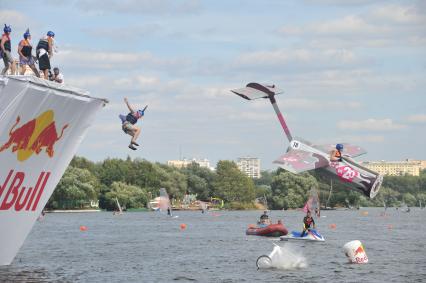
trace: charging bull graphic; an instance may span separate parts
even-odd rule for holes
[[[296,174],[311,170],[320,170],[338,179],[351,189],[357,190],[363,193],[368,197],[372,198],[377,195],[383,180],[383,176],[359,164],[352,159],[367,152],[359,146],[344,143],[340,144],[344,149],[343,156],[337,161],[330,161],[330,153],[334,148],[335,144],[328,144],[322,145],[311,143],[302,139],[293,137],[276,102],[275,95],[282,93],[274,85],[270,86],[254,83],[250,83],[244,88],[231,91],[244,99],[250,100],[264,98],[269,99],[278,117],[279,121],[290,144],[286,153],[273,162],[288,171]]]
[[[54,119],[54,112],[51,110],[47,110],[38,116],[38,117],[27,122],[20,127],[16,128],[20,122],[20,116],[18,116],[15,123],[9,131],[9,140],[0,147],[0,152],[1,152],[12,147],[11,149],[13,153],[17,152],[17,160],[22,162],[30,158],[33,153],[39,154],[44,148],[47,155],[51,158],[54,154],[54,144],[63,137],[64,131],[68,126],[68,124],[66,124],[62,127],[60,135],[58,136]]]

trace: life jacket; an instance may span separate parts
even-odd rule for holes
[[[132,125],[136,124],[138,120],[132,113],[128,113],[126,117],[126,121],[130,122]]]
[[[304,223],[306,226],[306,228],[310,227],[313,222],[313,218],[311,217],[307,217],[307,215],[304,219]]]
[[[28,40],[23,40],[24,43],[22,49],[21,48],[21,53],[26,57],[31,57],[32,53],[32,47],[29,42]]]
[[[8,51],[11,51],[11,43],[9,35],[3,34],[3,38],[5,35],[7,39],[4,43],[4,49]]]
[[[341,158],[342,156],[341,152],[338,150],[336,150],[334,154],[334,157]]]
[[[41,49],[43,49],[47,51],[49,51],[49,45],[47,37],[40,39],[36,48],[37,51]]]

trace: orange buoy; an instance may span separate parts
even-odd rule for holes
[[[182,223],[181,225],[180,223],[180,228],[181,230],[185,230],[187,226],[186,224]]]
[[[88,228],[86,226],[82,225],[81,227],[80,225],[80,231],[87,231]]]
[[[368,216],[368,211],[362,211],[362,216]]]
[[[336,229],[336,224],[332,223],[333,224],[329,224],[329,228],[332,229]]]

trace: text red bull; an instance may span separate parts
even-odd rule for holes
[[[25,172],[14,172],[14,170],[10,170],[6,178],[0,188],[0,201],[5,193],[0,205],[0,210],[6,210],[13,209],[16,211],[20,211],[24,209],[26,211],[36,211],[38,204],[51,173],[49,172],[41,172],[39,175],[35,186],[29,186],[32,184],[25,184]]]

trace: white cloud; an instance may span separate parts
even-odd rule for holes
[[[388,5],[380,6],[372,12],[372,16],[378,19],[397,23],[404,24],[409,24],[426,23],[426,13],[424,9],[426,6],[420,3],[417,5],[410,5],[408,6],[392,4]]]
[[[163,30],[163,26],[158,23],[149,23],[145,24],[139,24],[130,26],[98,27],[86,27],[81,30],[91,36],[97,37],[108,38],[112,41],[115,40],[117,34],[119,34],[122,41],[133,41],[138,38],[145,38],[152,35],[159,34]]]
[[[131,68],[142,66],[154,69],[168,70],[173,69],[177,70],[184,68],[191,63],[185,59],[166,59],[158,57],[149,52],[103,52],[74,50],[61,50],[59,54],[55,58],[55,63],[72,67],[78,67],[86,69],[102,69],[106,70],[119,69],[126,69],[131,70]]]
[[[337,19],[319,22],[313,22],[299,26],[286,25],[278,29],[278,33],[287,36],[299,37],[306,40],[311,47],[343,46],[350,48],[361,46],[366,47],[385,47],[389,48],[397,46],[421,46],[426,41],[426,36],[424,32],[426,20],[426,5],[420,1],[412,5],[398,5],[394,4],[382,5],[374,5],[369,12],[347,15]]]
[[[18,34],[22,33],[23,34],[27,28],[30,28],[31,33],[32,29],[39,26],[38,23],[31,18],[28,17],[24,14],[18,11],[4,9],[0,10],[0,17],[1,21],[0,24],[1,30],[3,30],[4,24],[11,25],[12,31],[12,35]],[[20,38],[23,35],[19,35]]]
[[[426,123],[426,114],[414,114],[416,115],[412,115],[407,118],[407,121],[413,123]]]
[[[304,98],[296,98],[294,99],[284,99],[282,102],[283,108],[288,109],[298,109],[322,111],[327,110],[331,110],[335,112],[342,110],[350,110],[357,109],[361,107],[361,103],[356,101],[329,101],[312,99]]]
[[[239,55],[234,61],[232,67],[239,68],[256,67],[258,70],[266,67],[285,67],[290,65],[299,68],[307,68],[305,69],[322,67],[321,68],[345,66],[349,64],[355,64],[359,61],[355,54],[351,51],[346,49],[337,49],[329,48],[323,49],[305,48],[299,49],[290,48],[286,49],[283,49],[267,51],[261,51],[247,52]]]
[[[299,27],[285,26],[279,29],[279,32],[285,35],[292,35],[313,34],[322,36],[326,35],[327,36],[340,36],[349,37],[355,34],[373,34],[384,33],[388,32],[392,29],[388,27],[379,26],[368,23],[366,19],[356,15],[349,15],[342,18],[323,22],[309,24],[305,26]]]
[[[377,3],[381,0],[344,0],[345,1],[339,0],[305,0],[305,2],[315,4],[327,5],[346,6],[352,5],[356,6],[370,4]]]
[[[393,119],[369,119],[361,121],[342,120],[337,123],[337,127],[340,129],[345,130],[363,130],[384,131],[397,130],[405,127],[405,125],[399,124],[396,123],[391,120]]]
[[[350,143],[364,144],[367,143],[382,143],[385,141],[385,137],[381,135],[359,135],[361,136],[353,135],[351,135],[347,136],[342,136],[340,140],[347,141]]]
[[[385,140],[385,136],[381,135],[342,135],[338,137],[320,138],[315,141],[319,144],[334,144],[338,142],[349,143],[355,145],[361,146],[365,144],[366,143],[383,143]]]
[[[343,18],[322,23],[317,23],[308,27],[308,31],[311,31],[315,33],[322,34],[346,35],[351,34],[373,34],[383,32],[387,32],[390,28],[375,26],[370,24],[364,19],[358,16],[354,15],[350,15]]]
[[[159,15],[170,14],[190,14],[201,11],[201,2],[197,0],[154,0],[156,1],[148,0],[124,0],[120,1],[110,0],[78,0],[73,2],[75,6],[84,11],[94,11],[98,13],[112,12],[114,13],[135,14]]]

